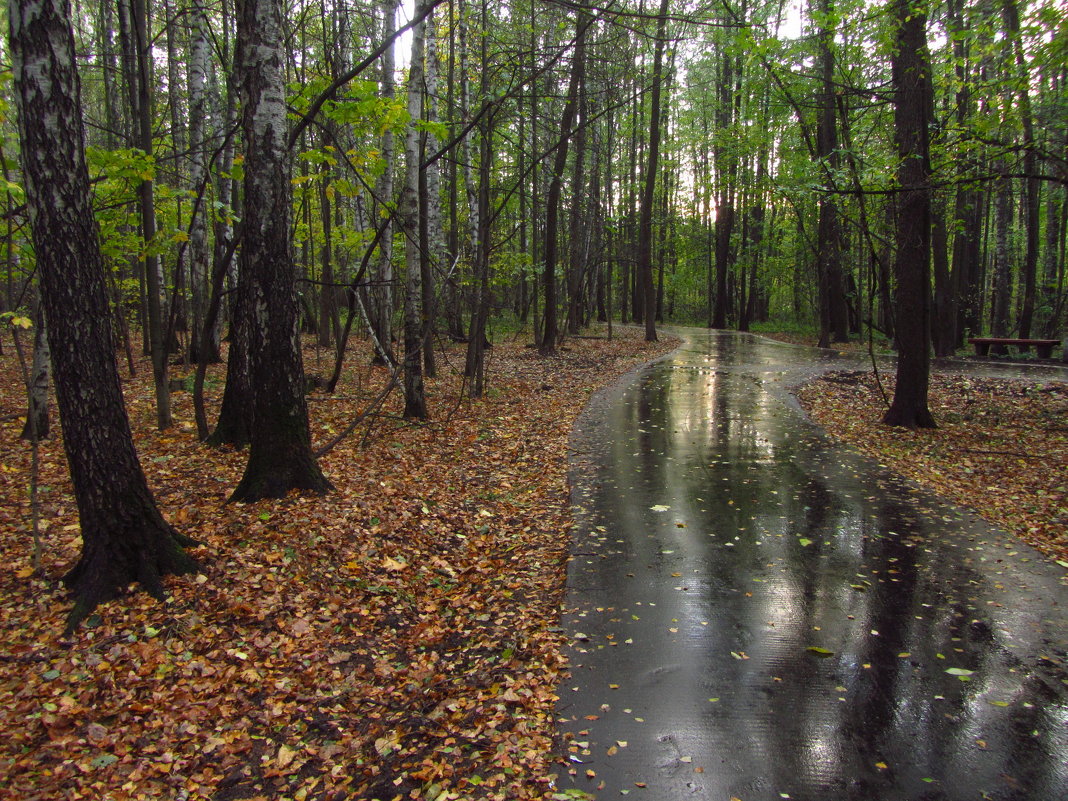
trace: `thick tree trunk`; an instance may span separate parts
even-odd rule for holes
[[[892,70],[895,93],[895,141],[897,146],[899,195],[897,205],[895,274],[897,279],[896,308],[898,351],[897,378],[893,401],[884,418],[885,424],[910,427],[936,427],[928,406],[930,351],[930,258],[931,214],[928,121],[930,74],[926,40],[926,7],[923,1],[895,0],[898,28],[897,44],[892,57]]]
[[[249,359],[253,396],[253,413],[249,456],[244,475],[229,500],[249,502],[269,497],[282,497],[293,489],[323,493],[332,488],[312,454],[298,326],[298,309],[290,237],[291,206],[282,53],[282,12],[280,0],[244,0],[238,3],[239,61],[245,144],[245,200],[244,237],[239,260],[239,275],[251,341]]]
[[[155,597],[163,597],[162,576],[193,571],[197,566],[181,546],[193,543],[168,525],[157,510],[134,448],[114,357],[103,260],[91,206],[73,38],[64,0],[42,0],[32,3],[14,3],[9,6],[10,34],[28,207],[55,370],[57,396],[65,446],[79,512],[83,545],[80,559],[65,578],[76,599],[66,625],[70,630],[101,602],[118,596],[135,580]]]

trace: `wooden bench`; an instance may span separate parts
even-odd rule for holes
[[[976,355],[983,356],[989,355],[990,345],[1003,346],[1012,345],[1016,347],[1022,352],[1027,352],[1030,347],[1034,346],[1039,357],[1046,359],[1051,358],[1053,348],[1060,344],[1060,340],[979,337],[975,337],[968,340],[974,346]]]

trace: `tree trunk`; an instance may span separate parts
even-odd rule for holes
[[[192,33],[189,46],[189,129],[190,169],[189,184],[197,199],[193,204],[188,253],[190,280],[190,334],[188,358],[197,364],[203,356],[210,361],[217,361],[220,355],[210,344],[201,341],[208,301],[209,283],[209,265],[208,226],[209,208],[207,188],[208,172],[207,144],[205,135],[208,110],[207,80],[210,67],[210,29],[206,11],[202,5],[195,3],[192,9]]]
[[[181,546],[193,544],[164,521],[149,490],[134,447],[114,357],[103,261],[91,205],[73,37],[66,4],[60,0],[10,4],[9,19],[16,102],[18,106],[27,202],[56,377],[56,389],[65,446],[80,517],[82,548],[80,559],[64,580],[74,593],[75,603],[66,623],[69,632],[101,602],[116,597],[136,580],[154,597],[163,597],[162,576],[195,571],[196,565]]]
[[[637,257],[637,268],[639,272],[644,295],[643,315],[646,341],[657,341],[656,325],[656,295],[653,283],[652,248],[652,221],[661,137],[661,84],[669,0],[661,0],[657,22],[657,36],[654,48],[648,155],[645,172],[645,183],[641,201]]]
[[[143,263],[147,294],[148,338],[155,387],[158,429],[163,431],[172,424],[168,379],[167,350],[164,335],[163,306],[163,284],[160,261],[152,249],[156,233],[156,223],[153,179],[141,181],[138,190],[142,235],[146,250]],[[152,44],[149,40],[147,0],[130,0],[135,52],[134,72],[129,76],[132,81],[131,92],[136,94],[136,118],[134,122],[135,145],[150,158],[153,154]]]
[[[422,119],[424,41],[426,22],[424,18],[412,30],[412,40],[407,92],[409,120],[406,133],[406,178],[399,204],[399,210],[405,233],[405,279],[403,384],[405,401],[404,418],[422,419],[428,418],[423,371],[424,330],[422,302],[420,244],[420,208],[419,195],[421,164],[419,141],[420,133],[418,126]],[[420,0],[416,8],[417,19],[423,14],[430,0]]]
[[[912,427],[936,427],[928,406],[930,347],[929,319],[930,295],[930,247],[931,225],[930,176],[928,128],[929,93],[931,88],[926,39],[926,7],[922,1],[895,0],[898,28],[897,45],[892,56],[892,71],[895,94],[895,140],[899,162],[897,175],[900,188],[897,205],[895,274],[897,279],[896,308],[898,351],[897,378],[893,401],[884,418],[885,424]]]
[[[834,30],[830,20],[833,9],[830,0],[820,0],[819,10],[820,16],[818,41],[821,82],[818,125],[816,134],[817,156],[823,164],[826,178],[825,191],[820,197],[816,244],[820,299],[820,347],[827,347],[833,342],[848,342],[848,314],[843,281],[841,258],[841,238],[837,200],[832,191],[836,189],[835,176],[840,165],[836,120],[836,106],[834,76],[834,56],[832,49]]]
[[[1034,119],[1031,106],[1028,69],[1021,40],[1019,12],[1016,0],[1003,0],[1002,9],[1006,30],[1010,37],[1017,70],[1017,83],[1019,87],[1019,101],[1018,106],[1022,131],[1024,186],[1023,208],[1026,243],[1023,265],[1020,276],[1023,285],[1018,328],[1018,337],[1030,339],[1035,309],[1040,230],[1038,160],[1034,130]]]
[[[991,310],[991,332],[994,337],[1007,337],[1009,333],[1012,286],[1010,258],[1009,228],[1012,215],[1012,202],[1011,179],[1003,175],[998,184],[995,211],[994,275],[993,298]],[[1002,173],[1006,170],[1002,164],[997,171]],[[1000,347],[1003,351],[1005,346],[995,346],[995,351]]]
[[[48,342],[46,320],[43,308],[38,304],[35,321],[36,325],[33,356],[28,395],[27,418],[20,436],[28,441],[39,441],[50,437],[50,424],[48,404],[51,381],[51,356]]]
[[[578,82],[583,69],[580,53],[584,54],[577,44],[571,69],[567,96],[562,114],[560,128],[560,140],[557,146],[546,202],[546,218],[544,234],[544,263],[543,272],[544,294],[544,325],[540,353],[545,356],[555,353],[559,334],[557,301],[556,268],[558,249],[558,226],[563,180],[570,140],[577,112]],[[579,43],[583,40],[588,23],[584,15],[579,14],[577,24],[577,39]]]
[[[373,324],[382,351],[375,354],[373,361],[392,365],[395,361],[392,342],[393,336],[392,318],[393,312],[393,249],[392,222],[386,221],[387,228],[379,245],[380,256],[376,273],[377,285],[372,292],[373,300],[372,306]],[[384,205],[393,202],[394,186],[395,138],[392,130],[388,128],[381,135],[383,171],[376,181],[375,191],[378,203],[382,205],[380,213],[388,216],[390,212]],[[391,103],[395,96],[395,44],[390,44],[382,56],[379,93],[383,100]],[[396,29],[395,20],[398,0],[382,0],[380,7],[383,18],[382,41],[388,41]]]
[[[298,326],[298,307],[290,238],[291,208],[282,50],[282,12],[280,0],[241,0],[238,4],[238,65],[242,99],[242,129],[245,137],[244,236],[239,261],[240,292],[244,294],[250,340],[257,343],[248,353],[253,396],[250,450],[245,472],[229,500],[248,502],[270,497],[282,497],[293,489],[322,493],[332,488],[312,454]]]
[[[932,237],[935,294],[932,327],[932,337],[935,355],[941,357],[953,356],[956,346],[956,305],[949,268],[948,249],[948,232],[945,217],[945,201],[940,201],[932,211],[933,216]]]

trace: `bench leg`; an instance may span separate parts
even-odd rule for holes
[[[1052,353],[1053,345],[1038,344],[1036,347],[1037,354],[1039,358],[1046,359],[1052,358]]]
[[[974,343],[975,352],[977,356],[987,356],[989,353],[989,343]]]

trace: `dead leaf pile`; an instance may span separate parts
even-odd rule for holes
[[[78,520],[59,437],[42,444],[39,495],[44,557],[40,576],[31,567],[30,447],[19,439],[24,398],[13,348],[0,355],[0,559],[0,770],[6,795],[27,799],[249,798],[336,799],[539,798],[549,794],[555,685],[561,665],[557,624],[571,523],[566,482],[567,435],[588,394],[635,365],[674,347],[671,341],[648,345],[637,331],[623,330],[612,340],[572,339],[558,357],[542,358],[520,344],[498,344],[489,352],[489,390],[480,401],[461,396],[462,350],[447,349],[438,354],[442,378],[427,381],[432,420],[420,425],[402,421],[400,394],[321,461],[338,492],[245,506],[224,504],[244,468],[245,454],[204,448],[196,441],[189,394],[174,393],[175,427],[156,433],[148,363],[124,387],[143,466],[166,518],[204,545],[193,550],[203,572],[168,581],[169,600],[161,606],[140,592],[101,607],[70,640],[59,637],[70,602],[58,581],[78,556]],[[336,394],[310,396],[314,440],[324,443],[356,416],[387,382],[386,370],[365,366],[369,351],[363,343]],[[309,372],[329,372],[330,354],[308,347],[304,362]],[[223,367],[210,371],[208,397],[212,410],[221,398]]]
[[[797,396],[810,416],[837,438],[851,444],[901,474],[932,489],[957,504],[970,507],[988,521],[1012,533],[1054,559],[1068,563],[1068,386],[1062,383],[979,378],[947,374],[932,374],[929,405],[939,427],[932,430],[910,430],[885,426],[880,422],[886,408],[872,375],[865,372],[831,373],[802,387]],[[894,376],[882,377],[888,394],[892,397]]]

